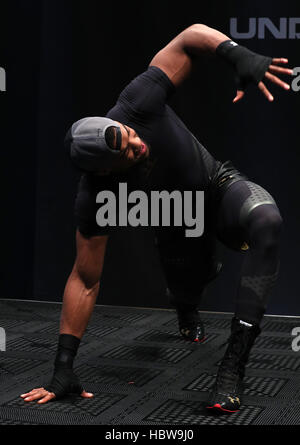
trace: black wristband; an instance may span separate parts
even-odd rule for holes
[[[255,53],[231,40],[228,40],[221,43],[216,50],[216,54],[223,58],[233,66],[237,74],[239,86],[241,89],[245,89],[250,83],[258,84],[264,77],[267,70],[272,62],[272,58]]]
[[[72,335],[66,334],[60,334],[59,339],[57,353],[55,361],[55,369],[72,369],[75,356],[76,356],[80,343],[80,339]]]
[[[219,44],[219,45],[216,49],[216,53],[217,55],[222,57],[228,61],[230,61],[229,53],[235,48],[239,46],[237,43],[231,40],[227,40]]]

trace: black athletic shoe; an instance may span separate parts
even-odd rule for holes
[[[203,342],[205,339],[204,323],[201,320],[197,307],[193,306],[185,305],[176,305],[176,310],[178,319],[179,329],[182,336],[187,340],[193,342]]]
[[[249,357],[250,352],[256,338],[260,332],[260,328],[256,325],[251,325],[238,319],[234,318],[232,322],[232,332],[229,340],[229,344],[219,369],[217,376],[216,381],[207,404],[207,408],[229,413],[237,412],[240,408],[242,402],[243,386],[243,380],[245,373],[245,367]]]
[[[224,412],[231,413],[237,412],[240,408],[242,401],[243,387],[242,380],[239,375],[234,373],[234,370],[227,368],[220,368],[217,377],[216,382],[213,389],[209,400],[207,405],[207,409],[212,409]]]

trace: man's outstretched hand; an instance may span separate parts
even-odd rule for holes
[[[288,68],[284,68],[276,65],[283,64],[287,64],[289,59],[283,58],[273,58],[272,63],[269,67],[265,74],[264,78],[269,80],[275,84],[286,90],[290,90],[290,85],[280,79],[276,74],[293,75],[293,70]],[[265,85],[263,81],[258,82],[258,87],[267,99],[271,102],[275,99],[270,92]],[[243,98],[245,94],[245,90],[241,90],[237,89],[237,94],[232,103],[236,103]]]
[[[37,401],[38,404],[44,404],[56,398],[56,396],[54,393],[50,392],[43,388],[37,388],[39,389],[34,389],[28,393],[24,394],[20,396],[26,402],[30,402]],[[84,398],[92,398],[95,396],[94,395],[85,391],[84,391],[79,395]]]
[[[47,388],[38,388],[20,396],[26,402],[30,402],[37,401],[37,403],[42,404],[46,403],[54,399],[58,399],[63,397],[70,393],[77,394],[84,398],[92,398],[93,394],[86,392],[83,388],[78,378],[74,373],[72,369],[59,369],[55,371],[51,382]]]

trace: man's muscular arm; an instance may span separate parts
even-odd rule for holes
[[[195,24],[186,29],[173,39],[167,46],[157,53],[151,62],[149,66],[156,66],[163,70],[168,76],[174,85],[177,86],[183,82],[189,75],[191,71],[193,62],[193,56],[197,56],[205,53],[209,53],[213,54],[219,44],[228,39],[228,37],[220,32],[201,24]]]
[[[80,344],[81,339],[85,331],[94,308],[99,289],[108,238],[107,236],[97,237],[89,239],[85,238],[77,231],[77,257],[71,274],[66,284],[63,301],[63,306],[60,327],[60,333],[57,353],[54,366],[54,372],[52,380],[46,388],[37,388],[20,396],[27,402],[37,401],[40,405],[46,403],[53,399],[62,397],[69,393],[77,393],[86,398],[91,398],[93,395],[85,391],[78,378],[73,371],[73,362]]]
[[[286,64],[289,60],[282,58],[273,59],[258,55],[239,45],[234,44],[230,46],[230,38],[224,34],[214,29],[202,24],[195,24],[186,29],[172,40],[167,46],[157,53],[151,62],[149,66],[155,66],[163,70],[167,75],[175,86],[179,85],[187,78],[191,71],[194,57],[200,56],[206,54],[217,54],[227,60],[234,68],[239,79],[239,85],[237,95],[234,100],[235,103],[244,96],[244,89],[251,83],[256,83],[264,95],[271,101],[273,97],[262,81],[264,77],[285,89],[289,89],[290,86],[273,74],[292,74],[292,70],[276,66],[278,64],[282,63]],[[261,78],[258,82],[259,74]]]

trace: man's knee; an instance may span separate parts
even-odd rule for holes
[[[276,206],[268,205],[263,205],[256,208],[252,213],[250,217],[250,224],[249,229],[250,239],[249,239],[251,246],[264,250],[273,248],[278,246],[280,238],[281,229],[283,221],[279,211]]]

